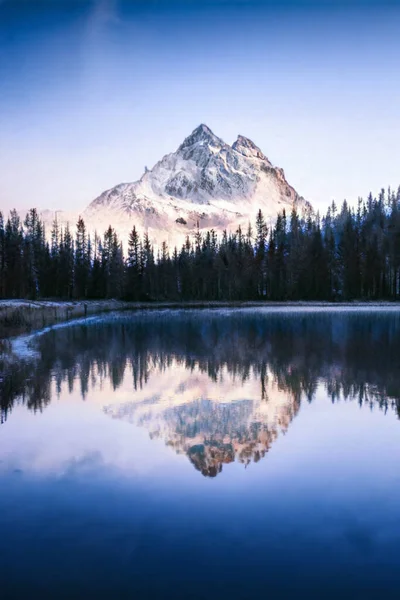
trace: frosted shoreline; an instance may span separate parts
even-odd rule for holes
[[[400,302],[381,301],[375,302],[360,301],[346,302],[304,301],[279,301],[275,302],[247,301],[190,301],[182,302],[178,301],[158,302],[132,302],[113,300],[64,301],[42,300],[33,301],[17,299],[15,300],[0,300],[0,339],[4,339],[41,330],[46,327],[112,311],[138,310],[177,309],[216,308],[255,308],[288,309],[293,308],[316,309],[320,308],[339,309],[363,309],[372,310],[384,308],[394,310],[400,310]]]
[[[387,312],[400,313],[400,302],[353,302],[341,303],[319,302],[187,302],[125,302],[113,300],[78,302],[37,301],[33,302],[22,300],[1,300],[0,305],[0,343],[0,356],[6,360],[28,360],[39,358],[33,342],[40,336],[52,330],[84,323],[93,323],[112,313],[118,314],[124,311],[163,313],[168,310],[175,312],[193,310],[221,309],[226,317],[238,310],[254,310],[275,313],[296,313],[347,312]],[[10,320],[4,325],[5,318]],[[13,316],[16,320],[13,327]]]

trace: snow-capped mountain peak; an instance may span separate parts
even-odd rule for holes
[[[201,124],[186,138],[178,149],[178,152],[181,152],[186,149],[196,144],[205,145],[211,146],[216,148],[221,147],[226,144],[222,140],[215,135],[208,126],[204,124]]]
[[[268,159],[262,152],[250,139],[245,137],[241,135],[238,135],[237,140],[232,144],[232,149],[246,157],[253,158],[257,158],[268,162],[272,166]]]
[[[141,235],[146,232],[157,247],[165,240],[171,246],[183,243],[187,235],[191,235],[199,225],[200,229],[212,229],[221,232],[225,229],[235,231],[239,225],[245,227],[254,220],[259,208],[263,211],[266,218],[276,218],[277,213],[285,209],[290,212],[294,204],[301,210],[310,207],[287,182],[282,169],[275,167],[253,141],[240,134],[231,146],[215,135],[207,125],[201,123],[182,143],[175,152],[166,155],[150,170],[146,170],[137,182],[120,184],[102,194],[90,204],[83,214],[89,230],[101,231],[112,224],[125,242],[134,224]]]

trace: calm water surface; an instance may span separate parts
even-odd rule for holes
[[[400,310],[300,310],[250,309],[175,312],[123,313],[51,330],[34,338],[35,358],[29,357],[12,366],[1,366],[0,485],[0,598],[219,598],[400,598]]]

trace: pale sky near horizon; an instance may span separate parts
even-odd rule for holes
[[[233,143],[239,133],[252,139],[275,164],[283,168],[290,184],[322,211],[331,201],[354,200],[389,185],[396,188],[400,183],[400,2],[365,0],[263,0],[142,0],[0,0],[0,210],[38,208],[82,210],[101,192],[121,182],[134,181],[165,154],[175,150],[199,123],[205,123],[228,143]]]

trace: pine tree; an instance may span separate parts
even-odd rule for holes
[[[129,237],[128,244],[128,249],[126,285],[126,297],[132,300],[138,300],[142,297],[141,280],[141,249],[139,236],[134,225]]]
[[[76,298],[86,298],[88,294],[89,279],[90,273],[90,261],[88,253],[88,243],[85,223],[81,217],[79,217],[76,227],[74,265],[74,287],[75,291],[74,294]]]
[[[266,267],[267,263],[266,258],[266,242],[268,233],[268,229],[261,209],[258,210],[256,221],[256,246],[255,255],[256,257],[257,289],[259,297],[263,297],[267,294],[266,285]]]
[[[4,238],[4,265],[5,279],[4,286],[6,298],[11,298],[28,297],[28,291],[24,283],[25,270],[23,266],[23,251],[24,237],[20,219],[16,211],[12,210],[6,224]]]
[[[67,223],[65,230],[62,230],[60,236],[59,263],[59,270],[60,276],[59,283],[60,297],[66,299],[73,299],[74,279],[74,245],[71,233],[69,227]]]

